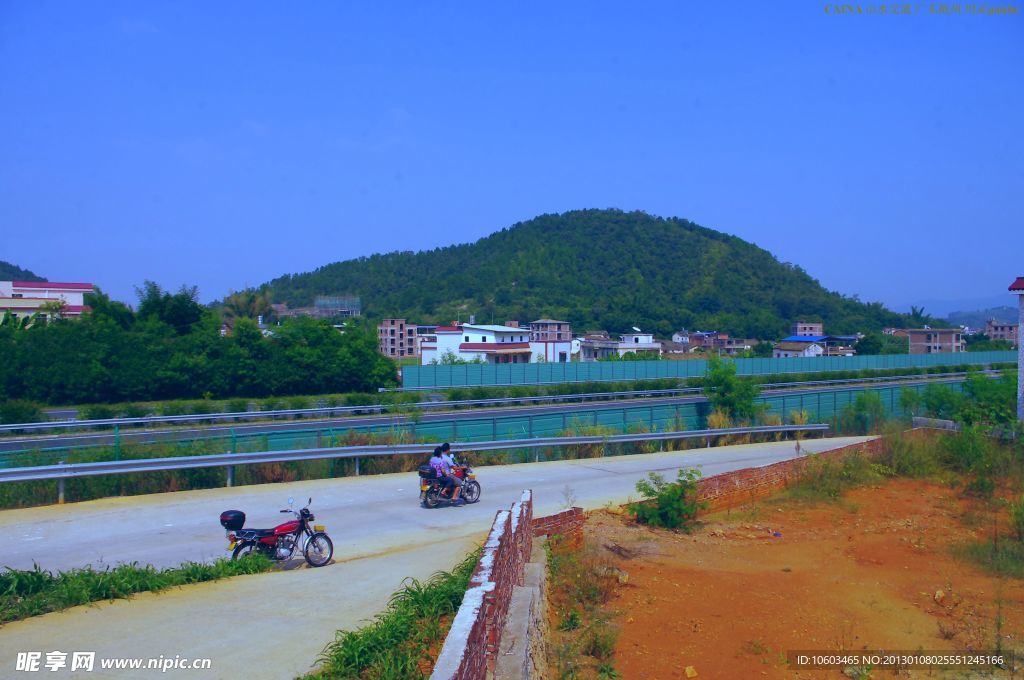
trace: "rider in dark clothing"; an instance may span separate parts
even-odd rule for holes
[[[430,465],[435,471],[438,478],[450,492],[454,507],[459,507],[465,503],[464,499],[459,498],[461,489],[456,483],[455,479],[452,475],[450,466],[443,459],[441,446],[434,449],[434,454],[430,460]]]

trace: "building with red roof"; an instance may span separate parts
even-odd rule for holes
[[[46,321],[51,316],[74,318],[89,310],[84,301],[85,294],[93,292],[95,287],[90,283],[34,281],[0,281],[0,317],[9,313],[17,319],[37,315],[38,320]]]

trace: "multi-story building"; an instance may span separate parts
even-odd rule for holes
[[[954,329],[937,329],[926,328],[922,329],[905,329],[909,344],[909,354],[964,352],[965,348],[962,330],[958,328]],[[903,335],[897,332],[898,337]]]
[[[413,324],[407,324],[405,319],[384,319],[378,326],[378,341],[380,353],[392,358],[401,358],[417,355],[417,327]]]
[[[534,350],[531,346],[529,329],[502,325],[490,325],[462,324],[464,325],[440,326],[436,328],[433,342],[425,341],[422,345],[421,363],[426,364],[436,362],[441,363],[446,355],[464,361],[479,361],[496,364],[511,363],[530,363],[534,356]]]
[[[534,351],[533,361],[556,362],[563,363],[571,360],[572,350],[572,332],[571,325],[565,321],[545,319],[530,322],[530,343]]]
[[[1004,340],[1009,341],[1011,345],[1016,346],[1018,339],[1017,335],[1019,327],[1015,324],[1004,324],[994,319],[987,320],[984,333],[990,340]]]
[[[84,302],[85,294],[93,292],[94,288],[91,283],[64,283],[37,281],[0,281],[0,318],[7,312],[18,318],[36,315],[38,320],[46,321],[51,314],[71,318],[77,317],[89,309]]]
[[[822,322],[811,322],[798,320],[791,325],[791,335],[796,336],[820,336],[824,335],[824,327]]]

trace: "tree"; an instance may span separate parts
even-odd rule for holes
[[[868,333],[854,344],[854,349],[858,355],[876,355],[881,354],[882,348],[882,339],[880,335],[875,333]]]
[[[154,318],[172,327],[180,335],[186,335],[194,324],[198,323],[204,314],[204,308],[198,302],[198,287],[182,285],[177,294],[172,294],[164,290],[155,282],[146,280],[141,289],[136,287],[136,293],[139,299],[138,317],[142,319]]]
[[[737,377],[735,363],[714,356],[709,356],[707,370],[704,379],[703,391],[714,410],[724,413],[734,420],[755,418],[758,410],[754,402],[760,390],[752,381]]]
[[[55,299],[43,303],[39,309],[39,314],[44,316],[49,320],[63,320],[66,310],[67,304],[64,299]]]
[[[762,341],[755,344],[751,350],[754,357],[759,358],[771,358],[773,354],[773,347],[771,343]]]
[[[251,289],[232,293],[224,300],[223,314],[226,320],[231,320],[242,318],[257,319],[268,314],[271,310],[271,299],[269,291],[258,291]]]

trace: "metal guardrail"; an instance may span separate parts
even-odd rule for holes
[[[60,429],[78,429],[165,423],[186,423],[222,420],[228,421],[296,416],[331,415],[374,413],[412,408],[424,410],[470,406],[487,406],[558,402],[609,400],[621,397],[626,399],[678,395],[695,395],[702,392],[702,388],[671,388],[656,390],[643,390],[520,397],[504,397],[488,399],[427,402],[414,402],[402,404],[375,404],[355,406],[220,413],[63,421],[0,425],[0,432]],[[761,388],[774,390],[799,389],[807,387],[906,381],[912,380],[952,378],[966,376],[967,372],[906,375],[758,384]],[[975,373],[1000,374],[998,370],[975,371]]]
[[[212,467],[231,467],[240,465],[340,458],[356,458],[398,455],[423,455],[433,451],[434,446],[429,444],[409,444],[405,445],[376,445],[227,454],[66,464],[0,470],[0,482],[17,482],[75,478],[104,475]],[[744,434],[802,432],[825,432],[831,427],[827,424],[808,424],[809,425],[761,426],[707,430],[658,432],[600,436],[552,437],[458,443],[452,444],[453,451],[484,451],[610,443],[717,437]]]

